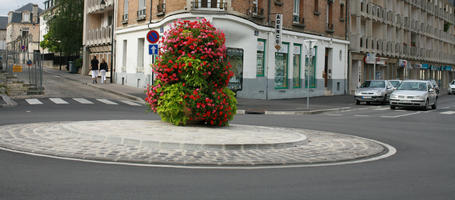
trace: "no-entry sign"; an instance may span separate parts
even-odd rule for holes
[[[158,32],[154,30],[152,30],[147,33],[147,38],[148,42],[153,44],[158,42],[160,37]]]

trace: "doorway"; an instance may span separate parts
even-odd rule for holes
[[[325,88],[328,88],[330,84],[328,83],[331,81],[332,77],[332,62],[328,62],[332,60],[332,49],[330,48],[326,48],[325,51],[325,56],[324,69],[323,73],[324,85]]]

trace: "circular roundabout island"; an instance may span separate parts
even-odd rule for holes
[[[228,127],[182,126],[175,126],[161,121],[139,120],[102,120],[98,121],[52,122],[5,125],[0,127],[0,147],[5,150],[36,155],[51,157],[118,164],[130,164],[137,165],[187,167],[273,167],[296,166],[320,166],[356,163],[376,160],[393,155],[397,151],[392,146],[376,141],[355,136],[330,132],[299,129],[232,124]]]

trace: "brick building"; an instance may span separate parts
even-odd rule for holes
[[[295,98],[307,96],[307,91],[313,96],[345,94],[347,81],[348,47],[349,43],[346,39],[346,16],[347,0],[157,0],[153,1],[139,0],[119,0],[115,6],[116,13],[115,48],[115,68],[116,82],[137,87],[144,87],[153,82],[151,65],[153,57],[148,52],[149,44],[145,36],[149,30],[155,30],[162,34],[166,31],[172,22],[179,19],[195,20],[199,18],[206,18],[225,33],[228,58],[232,65],[235,75],[230,83],[230,87],[237,91],[238,97],[264,99]],[[307,58],[309,43],[305,40],[315,40],[315,58],[311,64]],[[277,16],[282,17],[281,35],[276,33],[277,21]],[[281,42],[276,40],[277,35],[281,37]],[[309,85],[312,90],[306,90]]]

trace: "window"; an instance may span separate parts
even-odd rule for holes
[[[253,14],[256,15],[258,14],[258,2],[257,1],[259,0],[253,0],[252,5],[253,3]]]
[[[257,48],[257,72],[256,76],[259,77],[263,77],[265,73],[264,69],[265,63],[265,48],[266,40],[262,39],[258,39]]]
[[[300,88],[301,86],[301,79],[300,75],[301,69],[301,45],[299,44],[294,44],[293,53],[293,88]]]
[[[345,20],[344,17],[345,19],[344,14],[345,7],[344,9],[344,4],[340,4],[340,21],[344,22],[343,21]]]
[[[139,5],[138,10],[142,10],[146,8],[145,5],[145,0],[140,0],[138,1]]]
[[[124,0],[124,8],[123,9],[124,15],[127,14],[128,14],[128,0]]]
[[[228,88],[234,91],[237,91],[242,90],[243,86],[243,49],[237,48],[227,48],[226,52],[227,58],[227,62],[229,62],[232,66],[231,70],[233,71],[234,75],[229,81]]]
[[[138,43],[137,60],[137,72],[139,73],[143,73],[144,71],[144,40],[146,39],[142,38],[138,38]]]
[[[192,3],[194,8],[219,8],[223,9],[224,7],[224,0],[193,0]]]
[[[319,15],[320,14],[319,11],[319,1],[318,0],[314,0],[314,13],[315,15]]]
[[[315,45],[314,50],[315,53],[311,64],[310,65],[310,60],[308,56],[305,59],[305,64],[306,68],[305,73],[305,87],[306,89],[309,85],[310,87],[311,88],[316,88],[316,70],[317,52],[317,48]],[[308,83],[309,80],[309,84]]]
[[[283,89],[288,88],[288,82],[287,78],[288,70],[288,56],[289,44],[283,42],[279,51],[275,53],[275,88],[278,89]]]
[[[299,23],[300,19],[299,21],[300,15],[300,0],[294,0],[293,16],[293,22],[295,23]]]

